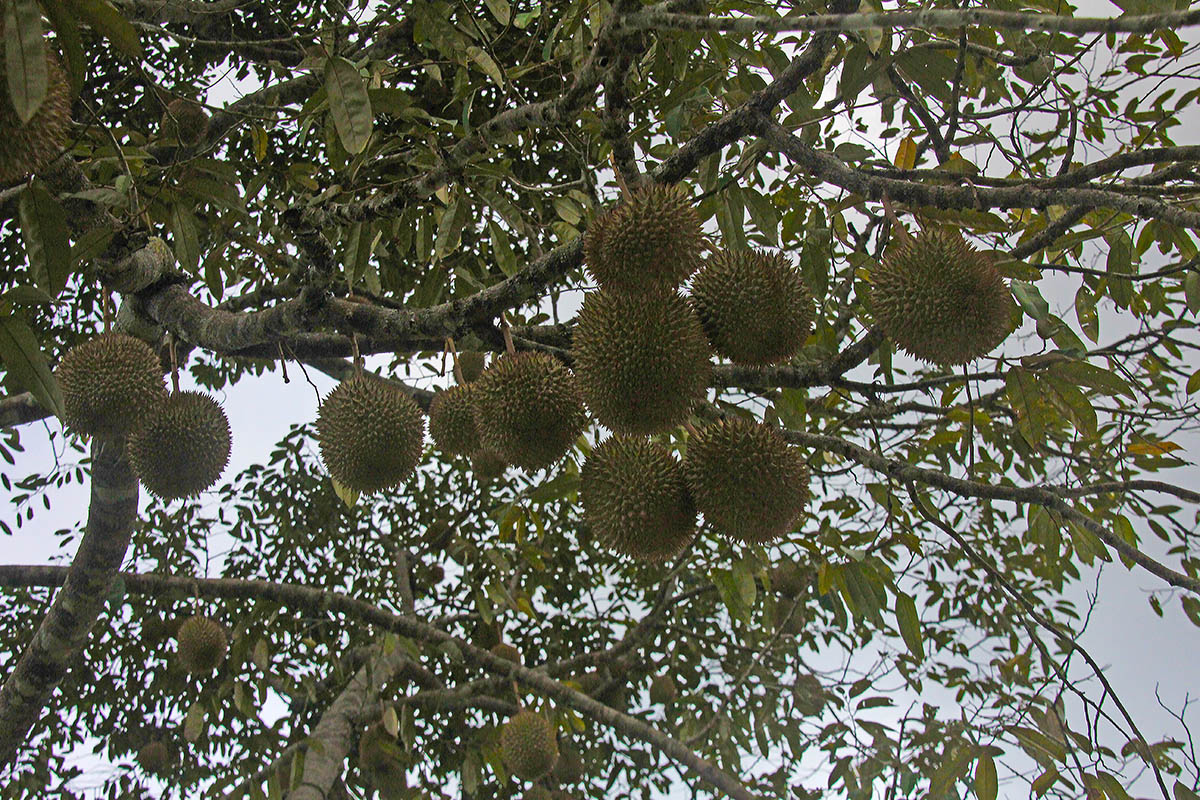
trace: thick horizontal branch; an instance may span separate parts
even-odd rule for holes
[[[858,31],[882,28],[960,28],[964,26],[1070,33],[1149,33],[1160,30],[1200,25],[1200,10],[1168,12],[1157,14],[1124,16],[1119,18],[1081,17],[975,9],[953,10],[934,10],[782,16],[717,17],[682,14],[648,10],[626,16],[620,26],[626,29],[680,30],[697,32],[774,33],[789,31]]]
[[[872,200],[890,199],[910,205],[983,210],[994,208],[1044,208],[1054,205],[1087,208],[1108,208],[1125,212],[1142,219],[1160,219],[1180,227],[1200,229],[1200,212],[1181,209],[1152,198],[1128,196],[1105,190],[1078,188],[1039,188],[1033,184],[995,188],[973,186],[933,186],[911,181],[870,175],[851,168],[833,155],[816,150],[764,115],[758,122],[758,132],[769,147],[786,155],[801,168],[818,179]]]
[[[454,644],[468,662],[498,676],[506,676],[656,749],[685,766],[718,791],[739,800],[757,800],[740,781],[704,759],[674,738],[637,719],[618,711],[566,686],[544,672],[528,668],[488,652],[414,617],[395,614],[364,601],[337,592],[269,581],[225,578],[212,579],[139,573],[120,573],[127,591],[161,594],[175,589],[192,596],[231,599],[264,599],[298,608],[339,612],[370,623],[403,636],[437,645]],[[45,566],[0,566],[0,586],[56,585],[62,579],[64,568]]]
[[[115,576],[128,548],[137,511],[138,483],[129,466],[121,440],[93,440],[90,503],[85,533],[71,566],[62,570],[62,585],[31,641],[0,687],[0,767],[12,764],[54,691],[86,643],[90,631],[104,607]]]

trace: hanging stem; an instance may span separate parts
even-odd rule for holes
[[[353,333],[351,336],[353,359],[353,363],[357,374],[361,374],[363,370],[363,359],[359,347],[357,339],[357,334]]]
[[[284,355],[282,342],[277,342],[277,346],[282,374],[282,379],[285,384],[289,384],[290,380],[287,372],[285,355]]]
[[[452,360],[452,369],[454,378],[457,384],[462,385],[466,383],[463,376],[454,342],[452,337],[447,337],[445,341],[445,347],[443,357],[443,374],[444,372],[444,354],[448,351]]]
[[[515,346],[512,338],[510,325],[509,325],[506,314],[501,313],[501,329],[507,354],[510,355],[516,355]]]
[[[175,338],[172,334],[168,334],[167,340],[171,369],[171,376],[173,392],[177,394],[180,390],[179,381],[179,371],[176,346]]]
[[[111,332],[112,316],[112,306],[111,293],[107,291],[102,291],[102,298],[103,329],[105,333]]]

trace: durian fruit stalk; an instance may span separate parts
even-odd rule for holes
[[[688,444],[684,470],[697,507],[714,528],[735,539],[749,543],[770,543],[786,535],[804,511],[809,498],[809,471],[799,451],[790,446],[776,428],[741,418],[728,418],[704,427]]]
[[[932,228],[889,249],[871,277],[870,307],[877,326],[904,350],[917,358],[942,366],[960,365],[987,354],[1001,343],[1011,331],[1015,304],[1003,277],[989,256],[968,245],[957,231],[949,228]]]
[[[180,499],[195,496],[216,484],[227,465],[231,450],[231,434],[228,419],[219,404],[208,395],[193,391],[180,391],[172,394],[138,424],[129,438],[128,449],[131,467],[145,488],[163,500]]]
[[[557,740],[554,727],[543,715],[527,710],[516,712],[502,727],[500,735],[500,748],[503,761],[516,776],[530,781],[537,780],[552,769],[558,758]]]
[[[46,92],[41,104],[28,121],[22,121],[12,103],[7,87],[7,66],[4,58],[0,58],[0,143],[0,185],[12,184],[40,171],[64,150],[70,139],[70,124],[71,90],[66,76],[57,57],[51,51],[52,44],[45,40],[47,79]],[[0,22],[0,39],[3,39],[3,26]]]
[[[497,359],[472,386],[475,417],[483,448],[497,455],[506,462],[532,471],[549,466],[566,454],[582,431],[586,421],[586,414],[574,375],[554,357],[541,352],[521,352]]]
[[[586,521],[599,541],[611,550],[643,561],[656,562],[677,556],[695,536],[696,510],[680,463],[664,445],[642,438],[621,435],[608,438],[594,449],[582,468],[580,494]]]
[[[718,252],[710,258],[692,282],[692,302],[714,350],[740,365],[768,365],[786,361],[795,356],[812,330],[814,311],[814,300],[798,272],[783,255],[748,249]]]
[[[228,640],[223,626],[217,621],[202,615],[197,615],[188,619],[180,626],[177,635],[180,662],[186,671],[192,674],[206,675],[221,666],[225,659],[228,648]]]
[[[357,491],[367,493],[396,487],[414,472],[424,449],[425,420],[414,400],[402,390],[386,382],[358,374],[341,383],[325,398],[318,411],[317,430],[322,459],[332,478],[342,485]]]
[[[573,340],[576,372],[585,401],[599,422],[617,433],[648,434],[664,432],[683,422],[697,402],[703,399],[711,375],[710,348],[698,318],[683,297],[674,292],[666,296],[618,294],[602,291],[588,294],[577,317]]]
[[[584,256],[589,272],[602,288],[615,292],[640,294],[646,292],[662,293],[674,290],[699,267],[704,246],[700,219],[687,192],[678,186],[651,185],[634,191],[624,202],[598,217],[589,225],[584,238]]]
[[[158,357],[145,342],[123,333],[103,333],[95,338],[74,347],[62,358],[55,373],[63,397],[65,426],[79,433],[105,438],[127,435],[135,423],[149,415],[165,402],[167,393]]]

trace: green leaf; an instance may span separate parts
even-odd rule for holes
[[[899,629],[903,639],[910,652],[918,662],[922,662],[924,657],[922,632],[918,612],[913,598],[904,592],[897,592],[895,603],[895,613]]]
[[[1200,800],[1200,796],[1195,792],[1181,782],[1177,780],[1173,787],[1173,793],[1175,800]]]
[[[1184,280],[1184,291],[1187,308],[1195,315],[1200,313],[1200,272],[1193,271],[1189,271]]]
[[[4,0],[3,17],[5,60],[8,90],[12,105],[22,123],[28,122],[35,114],[45,98],[48,85],[48,75],[41,12],[35,0]]]
[[[511,8],[508,0],[485,0],[487,7],[500,24],[506,26],[508,25],[511,17]]]
[[[130,58],[141,59],[142,49],[137,31],[107,0],[65,0],[75,11],[79,18],[105,37],[118,50]]]
[[[198,224],[192,211],[184,203],[180,202],[174,204],[171,209],[171,225],[173,237],[175,255],[180,265],[190,273],[197,273],[200,261],[200,249],[198,233]]]
[[[39,180],[35,179],[29,187],[21,193],[19,203],[19,215],[23,239],[35,283],[53,297],[57,296],[65,286],[71,270],[72,262],[66,214],[62,207]]]
[[[1130,796],[1127,792],[1122,784],[1112,774],[1102,771],[1097,771],[1097,781],[1103,789],[1105,796],[1110,800],[1131,800]]]
[[[196,742],[204,732],[205,724],[205,712],[198,701],[190,706],[186,715],[184,726],[184,738],[189,742]]]
[[[1188,380],[1186,386],[1186,391],[1188,394],[1192,394],[1200,390],[1200,370],[1198,370],[1192,374]]]
[[[335,56],[328,60],[325,71],[325,85],[336,130],[342,145],[349,154],[356,155],[364,150],[372,133],[373,115],[367,88],[356,66],[345,58]]]
[[[1133,399],[1137,398],[1135,392],[1125,379],[1110,371],[1083,361],[1064,361],[1053,365],[1051,371],[1078,385],[1084,385],[1111,397],[1121,393]]]
[[[1047,302],[1034,284],[1023,281],[1012,281],[1012,287],[1014,295],[1022,308],[1030,317],[1037,321],[1045,320],[1049,315],[1049,308]]]
[[[1080,286],[1075,297],[1075,305],[1076,317],[1082,331],[1094,344],[1098,341],[1099,318],[1097,313],[1095,297],[1085,284]]]
[[[488,53],[477,46],[472,45],[466,48],[466,53],[482,70],[491,80],[499,86],[503,88],[505,82],[502,70]]]
[[[743,602],[743,596],[737,580],[731,570],[723,569],[714,569],[711,577],[723,602],[734,619],[744,622],[749,622],[750,616],[750,607]]]
[[[1128,307],[1133,295],[1132,283],[1128,278],[1119,276],[1137,272],[1136,264],[1133,260],[1133,244],[1128,233],[1122,230],[1104,236],[1109,246],[1109,252],[1106,261],[1106,271],[1108,275],[1108,294],[1120,308]]]
[[[55,33],[57,42],[65,58],[72,92],[77,93],[82,85],[87,64],[78,25],[78,19],[65,4],[57,0],[42,0],[42,8],[49,19],[51,26]]]
[[[985,753],[978,757],[974,778],[974,791],[978,800],[996,800],[998,789],[997,771],[992,755]]]
[[[1039,798],[1046,793],[1059,778],[1059,771],[1052,766],[1036,778],[1031,785],[1031,790],[1034,795]]]
[[[0,315],[0,361],[17,384],[32,393],[42,407],[51,411],[61,418],[63,414],[63,401],[59,387],[49,367],[33,332],[23,320],[11,315]]]

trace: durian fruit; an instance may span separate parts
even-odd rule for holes
[[[669,705],[676,699],[678,691],[674,681],[669,674],[661,674],[655,676],[652,680],[649,691],[649,696],[651,703],[656,704]]]
[[[586,520],[597,539],[610,550],[645,561],[656,562],[677,556],[694,538],[696,512],[681,465],[666,446],[644,438],[619,435],[609,438],[596,447],[586,461],[581,472],[580,494]]]
[[[489,652],[493,655],[510,661],[519,665],[523,663],[519,649],[508,643],[501,642],[489,648]]]
[[[741,418],[728,418],[704,427],[688,444],[684,470],[697,507],[716,529],[736,539],[749,543],[767,543],[785,536],[804,510],[809,498],[809,472],[799,451],[791,447],[776,428]]]
[[[460,385],[435,393],[429,408],[429,431],[436,445],[446,454],[470,456],[480,449],[479,433],[475,422],[471,388],[466,385]]]
[[[28,121],[22,122],[13,105],[7,88],[7,67],[4,59],[0,57],[0,142],[0,185],[12,184],[42,170],[64,150],[70,139],[70,124],[71,90],[66,76],[57,57],[50,51],[52,44],[46,40],[47,87],[43,101]]]
[[[789,559],[785,559],[772,568],[769,573],[771,589],[778,595],[782,597],[794,598],[802,593],[811,585],[813,574],[812,569],[807,569]]]
[[[578,749],[568,739],[559,743],[559,757],[552,771],[552,778],[559,783],[566,784],[575,783],[582,779],[584,772],[584,766]]]
[[[365,778],[379,791],[382,798],[397,798],[406,797],[407,785],[406,772],[402,751],[381,723],[376,722],[360,735],[358,746],[358,765]]]
[[[63,397],[64,425],[82,434],[108,438],[126,435],[137,421],[145,417],[166,400],[167,394],[158,357],[145,342],[123,333],[105,333],[73,348],[61,359],[55,373]]]
[[[217,621],[202,615],[195,615],[186,620],[180,627],[177,634],[179,659],[181,664],[187,672],[194,674],[207,675],[221,666],[225,659],[228,648],[228,640],[223,626]]]
[[[586,424],[586,414],[574,375],[554,357],[541,352],[523,352],[499,359],[488,368],[472,386],[476,420],[483,448],[491,451],[507,462],[531,471],[551,465],[568,451]]]
[[[481,449],[471,457],[471,471],[480,482],[489,482],[503,476],[508,466],[507,462],[493,451],[486,449]]]
[[[674,290],[700,266],[703,241],[700,219],[686,190],[676,186],[653,185],[633,191],[625,201],[592,221],[585,234],[583,247],[586,266],[594,279],[603,289],[624,293],[662,292]]]
[[[462,381],[465,385],[471,383],[478,379],[485,369],[485,353],[478,351],[463,351],[458,354],[458,362],[459,370],[462,376]]]
[[[531,781],[536,780],[550,771],[559,757],[554,727],[543,715],[523,709],[511,717],[502,727],[500,735],[500,747],[503,760],[511,772],[521,778]]]
[[[173,760],[171,750],[167,743],[159,738],[143,744],[137,752],[136,759],[139,765],[145,772],[155,775],[168,775]]]
[[[768,365],[787,361],[796,355],[811,331],[814,317],[814,299],[797,271],[784,255],[749,249],[719,252],[711,257],[693,280],[691,294],[693,304],[714,350],[740,365]]]
[[[217,482],[227,465],[231,449],[230,423],[220,405],[209,395],[193,391],[181,391],[172,394],[139,423],[129,438],[128,451],[132,469],[146,489],[157,497],[167,500],[192,497],[209,488]]]
[[[574,366],[585,401],[599,422],[618,433],[651,434],[666,431],[683,422],[696,403],[703,399],[711,373],[709,344],[697,317],[683,296],[623,295],[601,291],[588,294],[577,317],[573,340]]]
[[[396,487],[415,470],[424,449],[425,421],[417,404],[403,390],[383,381],[356,374],[333,389],[320,406],[317,423],[318,438],[322,460],[333,479],[350,489],[367,493]]]
[[[968,245],[957,231],[947,228],[931,228],[889,250],[871,277],[870,307],[877,325],[903,349],[917,358],[942,366],[960,365],[987,354],[1002,342],[1011,331],[1014,302],[1003,277],[989,256]]]
[[[194,145],[203,139],[209,118],[207,113],[200,103],[186,98],[176,98],[169,102],[161,119],[160,128],[163,135],[185,145]]]

